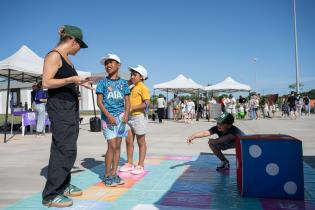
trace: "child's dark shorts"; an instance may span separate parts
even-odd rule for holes
[[[228,141],[230,142],[225,142],[212,145],[214,146],[214,147],[220,150],[225,150],[233,148],[235,148],[235,141]],[[211,139],[210,140],[211,142]]]

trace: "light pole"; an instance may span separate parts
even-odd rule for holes
[[[297,37],[296,20],[296,7],[295,0],[293,0],[293,8],[294,24],[294,32],[295,48],[295,59],[296,75],[296,92],[299,93],[299,72],[298,55],[298,48]]]
[[[257,58],[253,58],[254,66],[254,88],[256,92],[258,92],[257,89],[257,78],[256,65],[255,65],[257,61]]]

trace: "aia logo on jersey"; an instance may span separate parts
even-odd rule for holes
[[[123,99],[123,97],[121,93],[122,92],[116,91],[111,91],[113,92],[109,92],[107,96],[107,99],[115,99],[115,100],[119,99]]]

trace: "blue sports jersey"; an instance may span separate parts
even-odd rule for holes
[[[96,90],[96,94],[102,94],[103,96],[103,104],[108,112],[112,115],[116,117],[118,116],[125,111],[125,102],[124,98],[125,96],[130,94],[130,90],[127,81],[123,79],[112,80],[105,77],[104,79],[98,82]],[[107,120],[104,114],[102,112],[101,116],[103,120]]]

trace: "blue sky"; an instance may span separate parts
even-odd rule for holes
[[[251,85],[255,89],[262,94],[275,93],[285,94],[289,92],[289,84],[295,83],[294,42],[293,23],[293,5],[292,0],[146,0],[123,1],[119,0],[113,1],[89,0],[57,0],[53,1],[33,0],[24,1],[20,0],[2,0],[0,10],[0,60],[4,59],[16,51],[24,44],[42,57],[58,43],[57,29],[64,24],[79,26],[84,31],[84,39],[90,48],[81,50],[72,60],[78,70],[97,72],[105,71],[99,63],[99,58],[108,53],[116,53],[121,59],[123,72],[130,66],[141,64],[147,68],[149,77],[146,83],[152,90],[153,85],[173,79],[181,73],[199,83],[203,85],[218,83],[229,76],[240,82]],[[296,0],[300,76],[300,80],[304,85],[303,91],[315,89],[315,0]],[[258,62],[253,62],[256,57]]]

